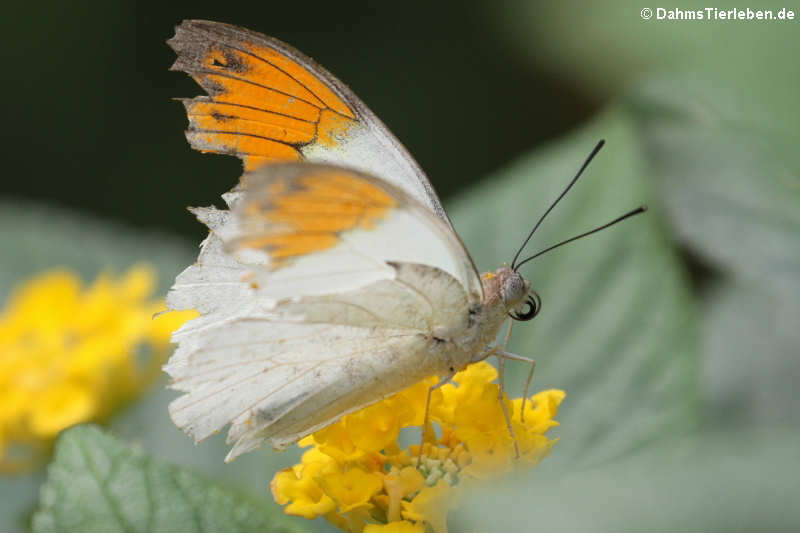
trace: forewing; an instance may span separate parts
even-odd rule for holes
[[[199,441],[232,422],[229,438],[234,444],[230,459],[267,441],[278,448],[338,419],[342,415],[415,383],[445,366],[439,338],[456,338],[467,329],[471,310],[482,303],[481,283],[469,257],[446,223],[405,192],[377,178],[339,167],[307,163],[271,164],[243,176],[239,188],[225,196],[231,211],[206,208],[193,210],[210,229],[197,262],[179,275],[166,300],[170,309],[198,309],[202,316],[184,325],[173,337],[179,346],[164,369],[173,377],[172,387],[185,393],[171,404],[170,412],[176,424]]]
[[[197,150],[235,155],[243,160],[246,170],[253,170],[268,162],[292,160],[306,160],[339,164],[379,176],[403,190],[450,225],[449,219],[429,181],[414,159],[385,126],[347,87],[322,67],[298,51],[276,39],[238,27],[207,21],[190,20],[182,22],[168,43],[179,55],[172,69],[188,72],[209,94],[184,101],[189,120],[187,139]]]

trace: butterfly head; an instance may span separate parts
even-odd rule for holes
[[[482,278],[485,294],[490,295],[488,300],[494,300],[504,308],[505,312],[515,320],[524,321],[530,320],[536,316],[541,308],[541,300],[538,294],[531,289],[530,281],[508,266],[504,266],[492,272],[485,273]]]

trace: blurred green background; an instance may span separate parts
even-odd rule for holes
[[[558,387],[567,390],[553,453],[538,469],[482,492],[452,517],[453,531],[668,531],[800,531],[800,392],[800,134],[799,5],[793,22],[642,20],[641,9],[704,9],[702,4],[504,0],[497,2],[429,3],[199,3],[178,7],[145,2],[9,5],[1,24],[6,42],[4,157],[0,230],[1,260],[0,296],[29,273],[62,263],[90,278],[101,269],[149,259],[159,267],[164,290],[176,272],[192,261],[203,229],[182,208],[219,202],[218,195],[235,183],[240,167],[234,159],[193,153],[183,140],[184,110],[169,98],[200,94],[188,76],[166,72],[174,57],[164,42],[182,18],[205,18],[238,24],[278,37],[318,60],[346,83],[386,122],[426,169],[481,271],[508,260],[527,230],[601,137],[609,142],[581,182],[537,234],[532,251],[611,218],[643,202],[651,207],[647,215],[532,263],[524,272],[543,297],[543,314],[516,329],[512,350],[538,359],[535,388]],[[195,448],[167,419],[165,406],[173,394],[158,389],[112,422],[113,433],[154,456],[264,498],[274,469],[291,464],[297,451],[278,454],[262,450],[224,466],[221,437]],[[3,530],[26,527],[43,474],[1,481]],[[69,493],[42,507],[47,517],[69,512]],[[735,7],[778,10],[789,5],[759,2]],[[511,391],[522,379],[512,374]]]

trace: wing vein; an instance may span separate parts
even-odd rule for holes
[[[200,133],[233,135],[243,137],[249,137],[271,141],[294,148],[308,144],[308,142],[301,142],[294,144],[273,138],[255,134],[236,131],[217,130],[196,128],[193,127],[188,129],[189,132],[194,133]],[[246,155],[264,156],[266,154],[247,153],[237,150],[236,153]]]
[[[277,388],[272,390],[257,401],[249,405],[243,412],[289,386],[308,373],[323,364],[335,359],[357,356],[366,353],[371,352],[372,348],[358,350],[347,352],[343,354],[339,353],[329,358],[325,359],[315,360],[315,364],[311,367],[301,372]],[[178,412],[193,406],[218,394],[224,390],[233,387],[253,378],[252,374],[241,379],[213,390],[175,409]],[[266,372],[275,368],[288,365],[287,362],[282,364],[277,364]]]
[[[183,103],[188,102],[192,104],[203,103],[211,103],[222,106],[235,106],[253,110],[269,114],[272,114],[311,124],[317,125],[318,121],[309,120],[277,111],[242,103],[234,102],[219,101],[209,95],[207,96],[201,96],[193,98],[186,98],[180,99]],[[200,113],[194,113],[195,117]]]
[[[185,71],[190,74],[204,74],[208,76],[216,76],[223,77],[241,82],[270,91],[307,104],[319,109],[329,109],[325,103],[320,100],[323,104],[321,107],[318,103],[309,101],[299,96],[294,95],[267,85],[264,85],[248,79],[233,75],[229,73],[205,68],[190,68]],[[319,98],[314,92],[309,90],[310,93]]]

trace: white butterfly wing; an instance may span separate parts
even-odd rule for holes
[[[236,155],[243,160],[246,170],[252,170],[265,163],[280,160],[306,160],[338,164],[378,176],[401,189],[433,212],[450,226],[450,222],[430,182],[414,159],[386,127],[348,87],[311,59],[281,41],[250,30],[210,21],[186,20],[177,27],[175,36],[167,42],[179,55],[172,69],[188,72],[209,94],[184,101],[190,121],[187,138],[193,147],[202,151]]]
[[[243,177],[241,188],[229,198],[233,212],[208,209],[195,211],[212,230],[196,263],[179,276],[167,299],[170,309],[198,308],[203,316],[188,323],[173,336],[179,347],[164,369],[173,377],[173,387],[185,393],[169,407],[174,423],[200,441],[232,422],[228,440],[234,445],[228,460],[266,441],[279,448],[331,423],[346,413],[383,398],[434,373],[448,372],[454,361],[439,347],[440,339],[456,338],[467,329],[470,311],[482,302],[481,283],[469,257],[447,224],[401,190],[376,178],[332,166],[305,164],[272,164]]]

